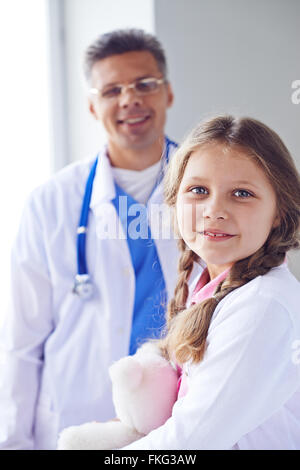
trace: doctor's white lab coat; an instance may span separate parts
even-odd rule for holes
[[[112,362],[128,354],[135,292],[135,278],[126,239],[101,239],[99,233],[105,226],[121,225],[111,201],[116,193],[108,159],[103,149],[100,155],[91,198],[87,238],[87,262],[89,271],[96,286],[96,294],[90,301],[84,301],[72,292],[77,267],[76,256],[76,233],[87,178],[93,161],[85,161],[73,164],[61,171],[46,184],[34,191],[25,211],[12,256],[12,304],[2,331],[0,345],[3,356],[0,373],[0,448],[11,449],[55,449],[58,433],[63,427],[88,421],[103,421],[115,417],[112,401],[110,380],[107,371]],[[173,294],[177,275],[178,252],[175,239],[156,239],[156,243],[169,297]],[[162,203],[162,185],[155,190],[148,204]]]

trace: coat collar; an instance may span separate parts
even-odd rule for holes
[[[95,176],[93,185],[93,189],[90,204],[90,208],[93,209],[101,203],[111,201],[116,196],[115,186],[110,163],[107,153],[107,148],[106,146],[98,153],[98,162]]]
[[[107,150],[107,145],[105,145],[98,154],[98,162],[95,175],[92,194],[90,204],[90,208],[93,209],[100,204],[104,202],[108,202],[115,198],[116,194],[115,185],[112,172]],[[161,201],[163,194],[162,183],[160,182],[150,198],[151,202]],[[171,148],[170,156],[172,156],[175,149]],[[165,147],[163,158],[165,158],[166,147]],[[163,169],[163,174],[166,168],[164,164]]]

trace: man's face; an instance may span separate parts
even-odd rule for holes
[[[150,146],[163,136],[167,109],[173,103],[173,94],[169,84],[162,83],[156,92],[138,96],[133,88],[126,88],[119,96],[110,98],[99,95],[91,95],[89,103],[90,111],[96,119],[102,122],[107,133],[108,143],[120,149],[144,149]],[[133,84],[137,79],[150,77],[163,78],[153,55],[147,51],[137,51],[111,56],[94,63],[91,74],[91,87],[101,90],[116,84]]]

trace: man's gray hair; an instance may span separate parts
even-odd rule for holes
[[[97,38],[87,49],[84,56],[84,70],[85,76],[88,82],[90,82],[92,66],[98,61],[114,55],[122,54],[127,52],[140,51],[147,51],[151,53],[157,62],[158,67],[164,78],[167,78],[167,64],[165,54],[161,44],[155,36],[140,29],[118,29],[104,34]]]

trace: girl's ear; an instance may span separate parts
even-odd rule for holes
[[[273,223],[272,228],[277,228],[280,224],[281,223],[280,216],[277,214],[275,218]]]

